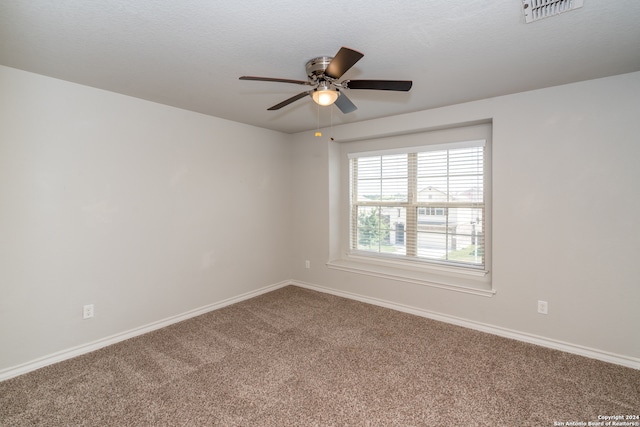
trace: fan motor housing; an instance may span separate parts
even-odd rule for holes
[[[323,76],[326,69],[333,58],[334,57],[323,56],[321,57],[313,58],[306,63],[306,70],[308,77],[315,81],[321,76]]]

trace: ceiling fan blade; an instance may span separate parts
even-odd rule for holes
[[[267,77],[249,76],[242,76],[238,79],[243,80],[263,81],[274,82],[290,83],[297,84],[306,85],[310,85],[312,84],[308,81],[288,79],[274,78]]]
[[[345,94],[344,92],[340,92],[340,94],[337,99],[334,103],[341,111],[342,113],[346,114],[354,111],[358,109],[357,108],[352,102]]]
[[[402,91],[409,91],[412,86],[412,81],[408,80],[348,80],[342,83],[346,83],[346,87],[350,89],[364,89],[379,90]]]
[[[354,50],[344,47],[342,47],[328,65],[324,73],[325,75],[334,79],[338,79],[357,62],[364,56],[363,54]]]
[[[307,91],[298,94],[284,101],[269,108],[267,109],[270,110],[277,110],[294,102],[306,96],[312,94],[310,93],[314,91]]]

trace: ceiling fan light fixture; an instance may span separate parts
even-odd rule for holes
[[[339,95],[338,91],[329,88],[329,85],[323,82],[318,87],[312,94],[313,100],[318,104],[322,106],[328,106],[333,104],[337,99]]]
[[[312,96],[316,103],[322,106],[328,106],[333,104],[337,100],[338,96],[338,92],[334,90],[319,90],[314,92]]]

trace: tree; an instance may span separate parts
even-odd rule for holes
[[[390,221],[388,216],[381,214],[381,207],[375,207],[368,212],[364,211],[360,211],[358,215],[358,247],[364,246],[370,249],[374,247],[378,248],[381,243],[388,242],[390,233]]]

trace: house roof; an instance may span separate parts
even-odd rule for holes
[[[227,119],[289,133],[314,129],[319,125],[353,122],[640,70],[640,3],[636,0],[584,0],[584,7],[526,25],[521,0],[483,1],[459,1],[443,0],[394,2],[373,0],[306,2],[300,1],[140,0],[113,0],[101,3],[81,0],[3,0],[0,4],[0,64]],[[305,80],[305,64],[310,58],[334,55],[342,45],[364,53],[364,57],[343,76],[349,79],[406,79],[414,82],[410,93],[349,89],[348,96],[359,109],[347,115],[334,108],[319,109],[308,97],[275,112],[266,109],[304,90],[294,84],[237,80],[242,74]]]

